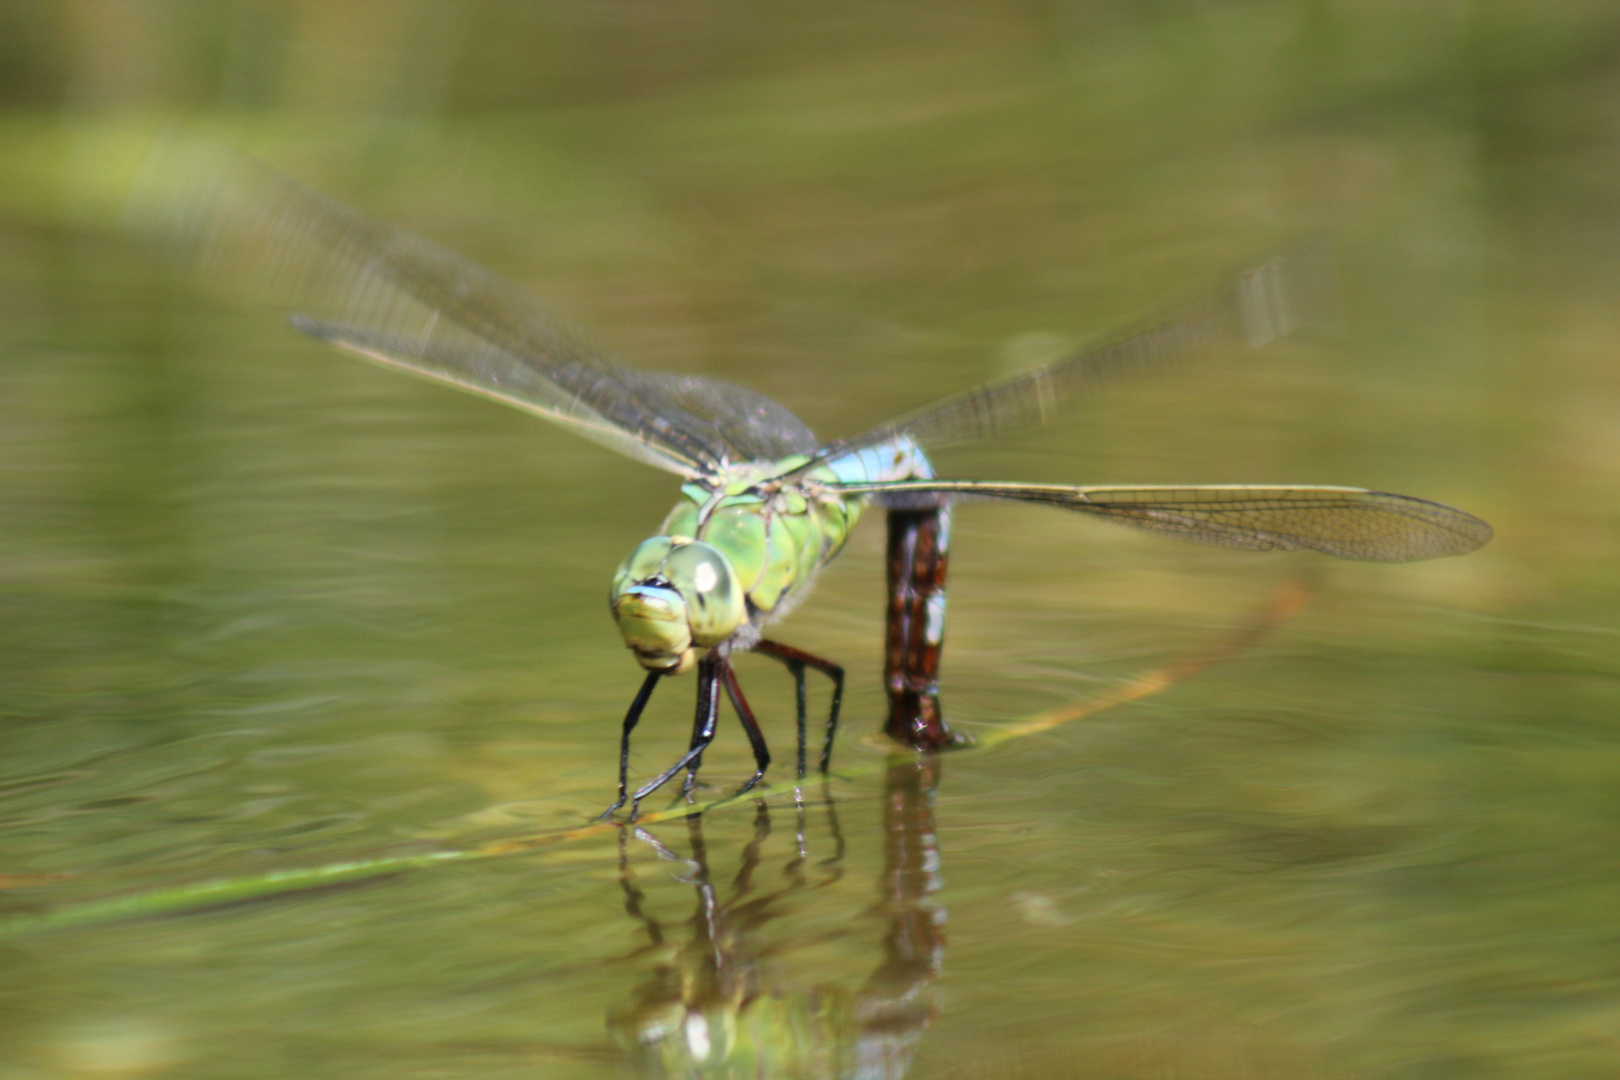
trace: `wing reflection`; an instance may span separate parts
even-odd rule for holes
[[[638,1075],[653,1077],[785,1077],[896,1080],[906,1074],[923,1033],[939,1011],[930,991],[943,966],[945,910],[935,898],[941,883],[933,816],[933,794],[940,774],[936,755],[896,755],[886,777],[883,823],[884,865],[878,885],[888,925],[880,961],[857,991],[834,983],[784,984],[768,960],[785,950],[755,943],[759,931],[781,914],[787,897],[832,886],[843,875],[843,842],[833,802],[824,803],[833,854],[816,862],[809,855],[806,808],[796,810],[796,851],[783,867],[783,885],[768,889],[758,886],[764,844],[772,829],[770,813],[762,801],[734,878],[719,885],[714,881],[701,816],[687,817],[689,855],[681,856],[645,828],[621,830],[620,878],[627,913],[644,927],[650,942],[637,953],[652,966],[624,1004],[610,1011],[608,1026],[615,1039],[631,1053]],[[676,877],[692,886],[697,902],[684,928],[672,928],[650,914],[629,860],[632,842],[647,846],[662,860],[681,866]]]

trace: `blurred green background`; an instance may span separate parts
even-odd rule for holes
[[[354,363],[292,333],[275,304],[173,275],[119,227],[123,198],[153,136],[170,125],[238,146],[377,218],[421,232],[519,282],[633,364],[730,378],[773,395],[828,439],[1083,343],[1304,236],[1327,237],[1338,261],[1345,330],[1104,388],[1066,424],[938,456],[954,475],[1077,483],[1330,483],[1403,492],[1467,508],[1496,526],[1496,541],[1468,558],[1389,568],[1184,547],[1039,509],[970,505],[958,512],[943,700],[954,723],[976,731],[1087,698],[1218,639],[1294,574],[1315,576],[1312,604],[1256,650],[1139,704],[989,752],[946,759],[934,811],[903,829],[884,819],[881,776],[835,783],[840,829],[779,807],[761,844],[749,806],[708,815],[706,860],[673,863],[628,837],[637,901],[613,838],[260,903],[3,938],[0,1080],[70,1077],[819,1075],[946,1077],[1610,1077],[1620,1046],[1620,660],[1620,243],[1620,8],[1599,2],[1328,0],[875,3],[10,0],[0,23],[0,916],[205,879],[577,824],[610,798],[618,720],[639,679],[603,604],[610,572],[674,500],[670,479],[498,406]],[[779,636],[849,666],[845,762],[880,760],[881,528],[870,521]],[[684,1058],[627,1049],[626,1001],[699,996],[705,953],[739,976],[721,1013],[757,1042],[746,1064],[680,1029]],[[861,1063],[872,993],[906,917],[950,918],[885,1064]],[[732,904],[715,941],[691,923],[704,865],[723,896],[752,858],[759,890],[822,869],[768,904]],[[636,745],[640,772],[675,756],[691,702],[684,684],[657,699]],[[744,659],[743,676],[785,761],[792,696],[777,668]],[[926,898],[892,888],[896,837],[937,839]],[[705,772],[716,785],[745,775],[747,752],[729,719]],[[653,832],[685,860],[694,838],[667,825]]]

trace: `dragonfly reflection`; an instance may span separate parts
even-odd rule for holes
[[[517,406],[682,479],[679,499],[656,533],[626,557],[611,581],[610,606],[625,642],[646,674],[622,723],[617,798],[604,818],[629,802],[633,819],[641,800],[684,771],[687,793],[717,728],[722,691],[742,721],[757,767],[738,793],[758,785],[772,757],[731,665],[732,654],[752,649],[785,663],[798,684],[798,772],[806,770],[805,677],[813,669],[833,680],[833,697],[817,764],[828,769],[845,675],[837,664],[764,637],[767,626],[788,612],[844,544],[865,508],[886,510],[889,530],[885,684],[890,703],[888,734],[918,749],[952,744],[937,698],[951,510],[959,498],[1007,500],[1055,506],[1193,542],[1254,550],[1309,549],[1348,559],[1402,561],[1468,553],[1489,540],[1490,527],[1470,514],[1426,500],[1356,488],[1276,485],[1088,487],[938,478],[924,450],[1045,422],[1074,404],[1095,380],[1217,343],[1260,346],[1295,329],[1309,306],[1307,254],[1273,259],[1149,324],[1039,369],[917,409],[858,435],[824,443],[785,407],[752,390],[714,379],[639,371],[606,357],[549,318],[529,295],[477,265],[410,233],[381,225],[251,160],[207,148],[181,148],[159,170],[156,230],[218,273],[288,278],[316,313],[293,316],[295,327],[367,359]],[[693,734],[686,752],[632,794],[628,777],[631,734],[661,679],[695,670],[698,678]]]
[[[878,965],[856,991],[834,984],[797,985],[772,981],[767,973],[783,949],[758,942],[790,897],[830,885],[841,871],[842,842],[830,802],[828,808],[836,855],[807,869],[803,812],[799,815],[799,851],[784,868],[787,884],[762,892],[755,883],[771,821],[762,803],[735,877],[726,886],[714,883],[701,816],[687,817],[690,856],[680,857],[649,831],[634,828],[634,839],[685,870],[680,877],[692,885],[697,903],[683,933],[647,913],[646,895],[637,883],[628,858],[629,828],[622,834],[621,877],[627,912],[645,928],[650,943],[639,954],[653,959],[652,969],[626,1002],[609,1013],[609,1028],[644,1076],[757,1077],[762,1076],[899,1078],[907,1071],[919,1042],[938,1009],[929,992],[943,970],[945,913],[935,896],[940,884],[931,795],[938,778],[937,754],[897,756],[891,763],[885,799],[885,863],[880,885],[887,928]]]

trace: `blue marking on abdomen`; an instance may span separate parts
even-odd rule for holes
[[[825,466],[843,483],[867,483],[911,479],[928,479],[934,476],[931,466],[922,450],[908,438],[901,437],[889,442],[860,449],[826,462]]]

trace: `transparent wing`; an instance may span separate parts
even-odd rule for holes
[[[842,494],[874,494],[891,506],[917,505],[940,495],[995,498],[1041,503],[1104,517],[1135,527],[1199,543],[1252,550],[1314,550],[1349,560],[1400,562],[1470,553],[1492,537],[1491,527],[1474,516],[1448,506],[1411,497],[1353,488],[1305,486],[1078,487],[957,480],[909,480],[827,487]]]
[[[816,454],[819,462],[851,451],[905,437],[928,449],[1046,423],[1068,409],[1094,383],[1137,372],[1198,349],[1224,343],[1258,347],[1308,326],[1332,322],[1333,298],[1332,277],[1326,245],[1315,244],[1272,259],[1241,274],[1216,291],[1195,298],[1162,317],[1126,331],[1111,340],[1035,370],[931,403],[854,437],[833,442]]]
[[[689,477],[713,472],[726,460],[771,460],[815,449],[814,435],[789,411],[760,394],[717,380],[640,372],[612,361],[544,313],[532,297],[504,279],[414,234],[379,224],[245,156],[209,144],[177,142],[154,152],[131,203],[130,223],[212,277],[236,281],[313,313],[294,320],[298,327],[383,363],[483,394],[571,426],[582,434],[649,463]]]

